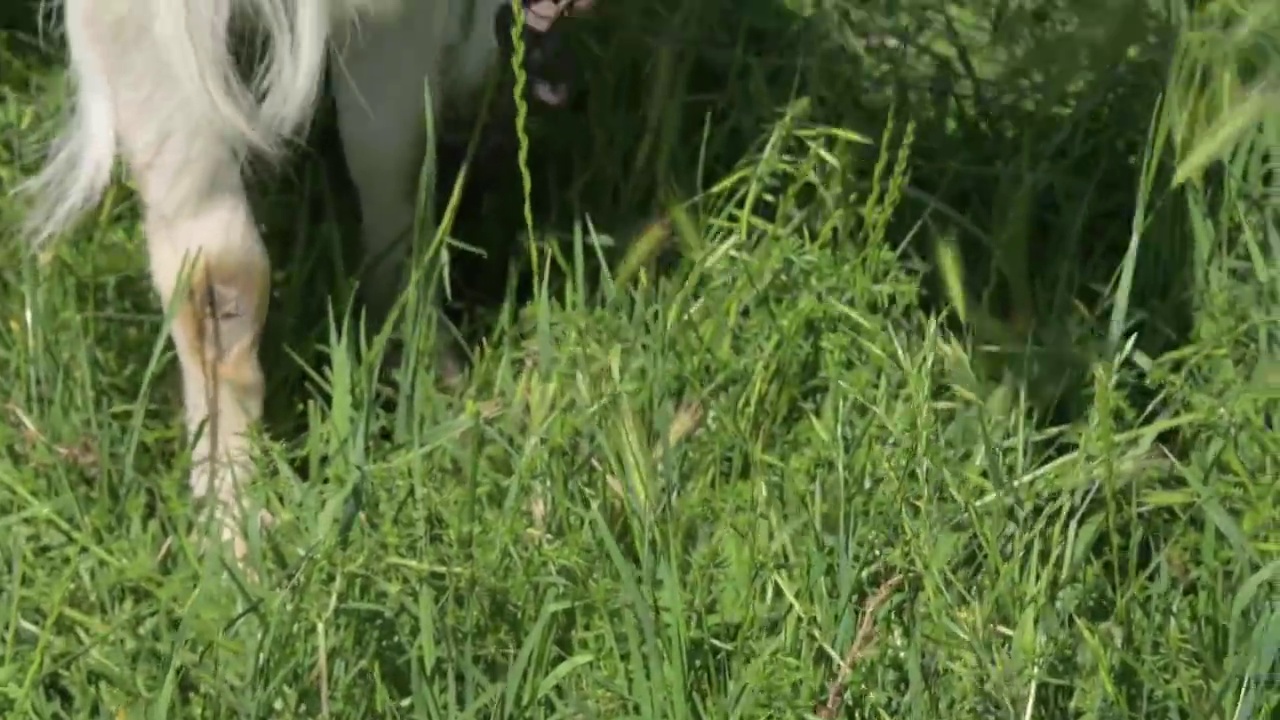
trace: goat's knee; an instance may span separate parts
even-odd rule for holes
[[[258,345],[267,310],[270,268],[266,253],[257,247],[243,247],[234,252],[198,257],[192,264],[187,292],[174,320],[175,339],[190,349],[190,356],[199,358],[205,382],[216,388],[226,388],[231,394],[253,406],[261,405],[264,381],[257,359]]]

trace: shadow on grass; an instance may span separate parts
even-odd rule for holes
[[[999,3],[809,3],[801,14],[770,4],[706,0],[690,10],[687,4],[657,1],[642,9],[620,8],[600,44],[616,51],[626,66],[608,65],[600,74],[632,78],[603,92],[614,111],[643,117],[654,112],[652,98],[673,98],[655,122],[658,150],[600,160],[600,143],[589,149],[597,164],[621,167],[632,197],[659,198],[672,188],[694,195],[759,152],[761,137],[797,97],[810,103],[803,125],[830,125],[878,139],[890,112],[913,123],[910,191],[896,218],[892,238],[914,237],[908,250],[924,261],[929,313],[955,302],[944,290],[935,252],[940,244],[954,243],[962,260],[974,344],[997,347],[979,358],[997,383],[1007,371],[1021,377],[1043,417],[1060,423],[1076,419],[1088,406],[1087,376],[1091,362],[1109,360],[1115,349],[1103,341],[1116,297],[1128,301],[1124,333],[1139,333],[1139,350],[1155,356],[1188,340],[1194,285],[1191,244],[1183,206],[1166,196],[1170,169],[1164,158],[1156,158],[1153,181],[1144,189],[1142,166],[1175,32],[1143,2],[1042,3],[1016,10]],[[1133,240],[1140,253],[1133,288],[1117,288],[1117,271]],[[853,186],[870,181],[878,148],[868,148],[864,164],[847,168]],[[602,208],[621,188],[606,179],[589,190],[592,206]],[[676,77],[677,92],[663,92],[664,71]]]

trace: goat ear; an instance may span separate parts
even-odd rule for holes
[[[594,10],[595,0],[570,0],[570,7],[575,14],[588,13]]]

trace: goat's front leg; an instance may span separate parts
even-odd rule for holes
[[[172,135],[143,155],[131,138],[141,125],[122,125],[122,133],[131,149],[127,154],[145,204],[145,221],[152,281],[171,317],[170,331],[180,365],[187,430],[194,442],[189,482],[195,500],[216,520],[221,538],[232,545],[237,560],[244,560],[248,548],[245,535],[246,497],[243,490],[253,474],[249,433],[263,412],[264,378],[257,351],[269,301],[270,261],[251,213],[234,153],[214,135],[204,135],[194,122],[186,133]],[[266,511],[247,515],[265,523],[271,520]]]
[[[361,23],[341,49],[331,74],[345,159],[358,193],[362,219],[361,235],[364,254],[361,288],[371,325],[381,326],[404,289],[417,207],[417,183],[426,145],[426,107],[424,84],[429,81],[433,94],[441,94],[438,71],[442,46],[441,22],[434,22],[427,9],[448,4],[424,1],[396,18],[373,18]],[[460,369],[447,332],[442,326],[437,334],[440,375],[447,381],[456,380]]]
[[[222,538],[232,544],[236,558],[243,560],[247,550],[243,525],[245,502],[242,490],[252,473],[248,432],[261,416],[264,398],[264,379],[258,356],[259,339],[268,308],[270,264],[242,191],[230,189],[210,195],[183,212],[171,213],[155,203],[146,209],[152,280],[172,315],[171,336],[176,348],[182,376],[187,429],[194,440],[190,485],[193,495],[217,520]],[[258,518],[268,521],[271,516],[261,513]]]

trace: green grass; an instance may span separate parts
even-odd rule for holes
[[[1205,2],[1198,16],[1103,0],[1013,8],[994,1],[868,3],[664,0],[606,4],[582,33],[590,94],[582,111],[531,127],[535,246],[514,243],[525,223],[515,169],[466,201],[451,235],[495,255],[485,263],[451,251],[475,363],[457,396],[436,391],[422,362],[387,389],[348,322],[350,192],[315,153],[258,185],[278,276],[264,356],[271,387],[256,492],[282,521],[262,542],[258,583],[242,584],[192,542],[175,363],[147,277],[137,209],[125,185],[43,260],[8,239],[23,208],[0,203],[0,718],[804,718],[1273,718],[1280,710],[1280,436],[1275,432],[1280,232],[1276,178],[1280,10]],[[18,29],[0,33],[0,195],[33,169],[61,102],[58,68]]]

